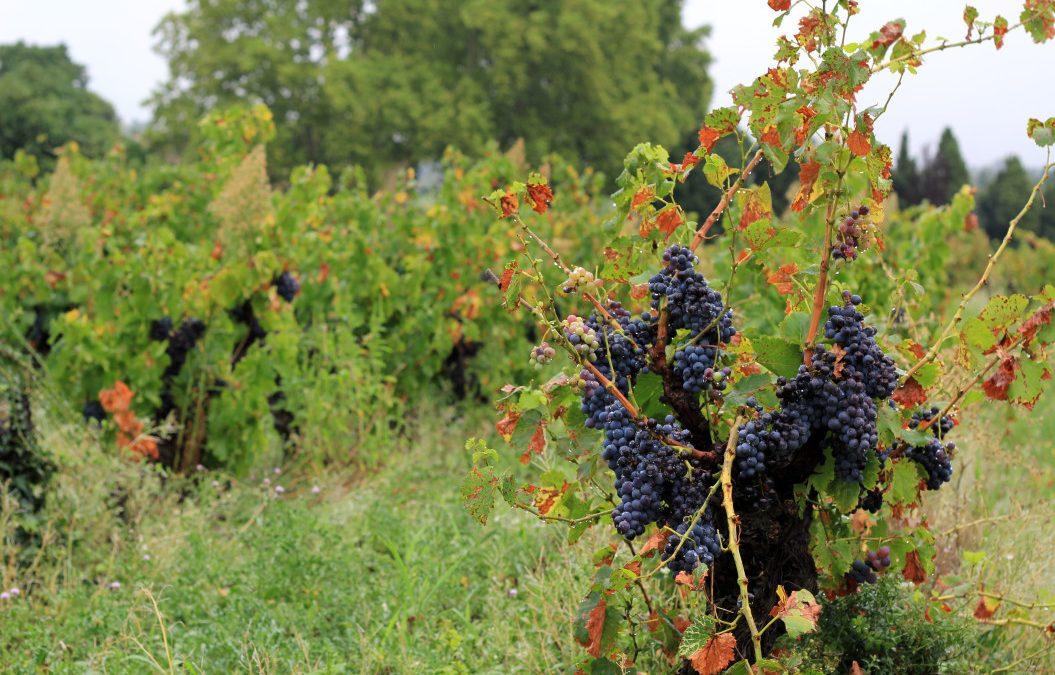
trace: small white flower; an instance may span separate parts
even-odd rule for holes
[[[196,467],[196,471],[201,472],[205,471],[207,469],[201,464],[197,464]]]
[[[10,597],[18,597],[21,593],[20,589],[18,587],[14,587],[9,590]]]
[[[142,559],[145,561],[149,561],[151,560],[151,556],[148,554],[144,554]]]
[[[272,485],[270,479],[266,478],[263,479],[263,485],[266,486],[264,487]]]
[[[285,491],[284,487],[280,485],[276,485],[278,486],[275,486],[274,490],[276,494],[283,494]]]
[[[120,582],[115,580],[116,581],[112,581],[109,585],[110,590],[111,590],[115,591],[120,589],[121,588],[121,584]]]
[[[321,493],[321,487],[317,485],[316,485],[311,488],[311,493],[316,495],[320,493]]]
[[[515,588],[510,588],[507,593],[508,597],[512,598],[516,598],[518,595],[518,589],[514,587]]]
[[[211,484],[213,488],[219,488],[220,486],[220,482],[217,480],[213,480]]]
[[[6,592],[0,592],[0,601],[5,601],[10,599],[10,595],[9,593],[5,591]]]
[[[282,473],[282,469],[280,467],[276,467],[272,470],[275,475],[279,475]]]

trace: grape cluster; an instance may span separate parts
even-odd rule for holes
[[[874,583],[878,580],[875,571],[869,564],[862,560],[854,560],[848,573],[847,577],[859,584],[864,583]]]
[[[697,394],[705,390],[720,392],[726,389],[726,380],[731,374],[731,368],[716,369],[714,362],[717,350],[708,346],[689,345],[675,352],[674,357],[674,370],[681,382],[684,390]]]
[[[586,427],[604,430],[602,457],[615,475],[615,488],[620,500],[612,514],[616,530],[629,540],[641,535],[652,522],[677,531],[668,544],[668,565],[673,572],[690,571],[700,563],[711,564],[720,552],[719,538],[707,500],[714,479],[700,460],[683,453],[678,445],[691,447],[690,436],[671,415],[662,420],[634,420],[624,406],[602,384],[591,368],[579,373]],[[571,315],[563,324],[565,335],[581,356],[620,391],[627,395],[639,374],[648,370],[647,352],[656,344],[659,316],[666,315],[666,333],[672,337],[680,330],[689,331],[693,343],[676,351],[673,366],[685,389],[693,393],[723,390],[732,371],[716,367],[720,344],[733,337],[732,314],[724,308],[720,297],[693,268],[696,258],[687,247],[673,246],[664,253],[665,267],[651,279],[652,309],[636,318],[618,303],[608,302],[603,318],[595,314],[584,320]],[[592,275],[574,270],[565,288],[575,289],[592,282]]]
[[[283,271],[274,281],[274,285],[278,295],[286,301],[291,303],[299,292],[300,288],[300,284],[294,276],[287,271]]]
[[[673,573],[684,572],[692,572],[699,563],[711,566],[722,550],[717,530],[710,521],[708,512],[688,531],[689,522],[683,522],[677,525],[675,534],[668,539],[663,557],[670,559],[668,567]]]
[[[824,335],[834,343],[832,349],[820,344],[814,347],[810,366],[802,365],[793,379],[779,378],[777,395],[781,403],[779,410],[763,414],[741,427],[736,453],[738,477],[747,482],[744,488],[750,493],[750,481],[765,474],[768,469],[784,467],[814,433],[827,433],[835,464],[835,475],[849,482],[860,482],[869,457],[878,443],[876,399],[889,398],[897,384],[897,373],[892,359],[884,355],[875,340],[876,329],[862,325],[863,315],[855,308],[862,303],[860,296],[844,293],[844,305],[830,307]]]
[[[532,349],[529,360],[531,364],[538,369],[540,369],[551,362],[556,353],[554,348],[544,341]]]
[[[877,489],[864,492],[859,499],[858,508],[874,514],[879,512],[883,504],[883,492]]]
[[[151,322],[149,330],[149,336],[151,340],[160,342],[168,340],[169,336],[172,331],[173,325],[172,319],[168,315]]]
[[[849,262],[857,259],[860,242],[863,233],[860,226],[859,220],[870,213],[867,206],[862,205],[848,216],[840,225],[836,236],[837,242],[832,251],[833,259],[843,259]]]
[[[596,351],[600,345],[596,331],[588,326],[582,318],[570,314],[562,323],[565,336],[577,353],[582,357],[592,362],[597,360]]]
[[[914,412],[909,423],[909,427],[915,429],[925,422],[930,423],[928,428],[934,436],[921,446],[910,446],[905,449],[905,456],[923,466],[928,476],[927,485],[928,490],[937,490],[945,483],[950,481],[952,477],[951,453],[956,449],[956,443],[944,441],[945,436],[954,428],[955,422],[951,417],[943,416],[934,424],[935,419],[940,413],[938,408],[933,407],[928,410],[920,409]]]
[[[204,322],[199,319],[191,318],[183,321],[179,326],[169,337],[166,351],[169,357],[169,363],[163,374],[163,380],[170,380],[180,373],[185,363],[187,355],[204,335],[206,327]]]
[[[866,554],[866,562],[875,572],[881,572],[889,568],[892,563],[890,556],[891,552],[889,546],[882,546],[876,551],[868,551]]]
[[[652,295],[652,308],[658,311],[664,298],[667,303],[669,333],[683,329],[688,331],[692,340],[709,345],[717,351],[717,344],[728,342],[736,333],[732,323],[732,311],[725,309],[719,292],[709,287],[706,279],[693,268],[698,259],[689,248],[675,245],[664,252],[663,259],[667,266],[649,280],[649,289]]]
[[[913,429],[918,428],[921,423],[927,423],[929,429],[931,429],[937,438],[944,438],[955,426],[955,421],[949,416],[942,416],[936,427],[933,422],[940,412],[939,408],[932,406],[929,410],[919,409],[913,412],[912,416],[909,423],[909,427]]]
[[[926,445],[906,448],[905,456],[923,466],[928,476],[927,485],[928,490],[937,490],[945,483],[951,480],[953,472],[951,464],[950,452],[956,449],[955,443],[950,442],[944,443],[938,439],[931,439]]]
[[[603,281],[597,278],[589,271],[581,267],[575,267],[569,274],[562,287],[562,291],[567,294],[581,290],[586,292],[600,289],[603,285]]]

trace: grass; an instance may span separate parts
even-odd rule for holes
[[[588,543],[569,550],[560,543],[561,532],[514,511],[501,514],[486,528],[465,514],[455,489],[468,464],[462,445],[474,426],[446,413],[393,452],[383,471],[349,484],[339,478],[288,483],[281,474],[233,485],[205,473],[183,484],[167,483],[141,469],[89,457],[58,477],[57,510],[97,505],[80,515],[52,516],[45,546],[23,597],[0,608],[0,662],[6,672],[376,672],[499,673],[564,671],[581,655],[571,638],[570,619],[591,566],[574,557],[588,554]],[[82,551],[70,538],[108,542],[108,550]],[[5,588],[21,582],[11,565],[4,576]],[[83,494],[87,480],[99,486],[94,496]],[[135,499],[113,498],[125,488]],[[287,492],[275,495],[279,483]]]
[[[483,528],[462,509],[457,488],[469,465],[463,439],[490,432],[489,410],[460,414],[455,408],[422,410],[416,433],[391,448],[381,470],[351,479],[342,472],[316,475],[263,473],[241,482],[207,472],[185,479],[166,478],[144,466],[117,461],[78,425],[43,419],[43,442],[60,460],[47,513],[35,532],[41,543],[18,565],[15,558],[28,551],[16,544],[8,506],[0,514],[3,589],[18,585],[25,593],[0,605],[0,669],[5,672],[378,673],[542,673],[572,671],[583,650],[572,639],[571,621],[592,569],[588,559],[608,533],[600,527],[573,547],[565,544],[561,527],[543,525],[522,512],[504,510]],[[1027,600],[1052,601],[1051,561],[1055,554],[1049,532],[1053,522],[1055,401],[1047,400],[1031,415],[1006,416],[1005,407],[991,406],[955,432],[961,449],[954,489],[927,496],[927,512],[942,549],[941,576]],[[1018,662],[1008,672],[1055,671],[1050,639],[1034,628],[994,629],[983,638],[985,669]],[[952,601],[955,611],[970,615],[972,603]],[[1050,610],[1024,613],[1050,622]]]

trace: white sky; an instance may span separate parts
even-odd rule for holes
[[[1023,33],[1011,34],[1001,52],[989,44],[931,55],[916,76],[907,76],[887,114],[875,126],[880,138],[896,149],[901,130],[908,128],[914,149],[934,146],[943,126],[952,126],[968,163],[975,167],[988,166],[1011,154],[1018,154],[1029,167],[1042,164],[1044,154],[1025,137],[1025,122],[1030,116],[1044,119],[1055,115],[1055,89],[1050,83],[1055,66],[1055,43],[1037,46]],[[152,30],[167,12],[182,9],[185,0],[0,0],[0,44],[22,40],[34,44],[66,43],[74,60],[87,66],[91,88],[113,103],[124,122],[147,121],[150,111],[141,103],[167,75],[166,62],[153,52]],[[763,0],[687,0],[685,14],[687,25],[711,24],[713,30],[707,46],[716,61],[710,72],[716,83],[715,106],[729,103],[727,92],[734,84],[750,82],[770,65],[778,35],[795,31],[795,20],[778,29],[768,26],[776,15]],[[906,18],[910,35],[925,27],[929,35],[961,39],[966,28],[961,19],[965,0],[861,0],[861,12],[851,25],[850,41],[858,41],[891,18]],[[1000,12],[1015,22],[1022,0],[971,0],[986,19]],[[894,81],[886,75],[876,78],[858,97],[862,107],[883,102]]]

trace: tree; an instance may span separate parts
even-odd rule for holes
[[[1006,159],[1003,167],[978,197],[977,210],[982,227],[991,238],[998,239],[1003,237],[1011,220],[1018,214],[1022,207],[1023,195],[1028,195],[1032,188],[1033,182],[1020,161],[1015,155]],[[1034,208],[1025,214],[1017,228],[1035,232],[1040,232],[1041,220],[1041,211]]]
[[[389,0],[383,3],[335,3],[330,0],[193,0],[186,12],[168,15],[157,29],[159,51],[169,60],[170,78],[153,96],[155,141],[176,149],[185,147],[197,118],[213,107],[247,99],[260,100],[272,109],[278,129],[269,164],[280,173],[299,163],[362,164],[375,175],[386,166],[439,156],[448,144],[473,152],[494,139],[505,145],[526,138],[528,159],[536,162],[551,150],[588,163],[606,163],[646,136],[671,145],[698,126],[713,88],[705,72],[710,59],[700,46],[706,29],[688,30],[681,25],[680,2],[607,3],[602,0],[525,6],[515,1]]]
[[[955,193],[965,184],[970,182],[969,173],[959,149],[958,142],[949,127],[943,130],[936,155],[926,163],[921,176],[922,190],[922,197],[937,205],[947,204]]]
[[[908,133],[904,132],[901,139],[900,147],[895,168],[892,174],[892,178],[894,190],[898,196],[900,204],[904,207],[919,204],[921,200],[921,178],[915,161],[910,153],[908,141]]]
[[[71,61],[65,45],[50,47],[33,46],[20,43],[0,46],[0,155],[9,159],[20,148],[50,167],[53,157],[52,149],[71,141],[76,141],[85,155],[101,155],[119,138],[118,121],[112,105],[87,88],[88,78],[84,67]]]

